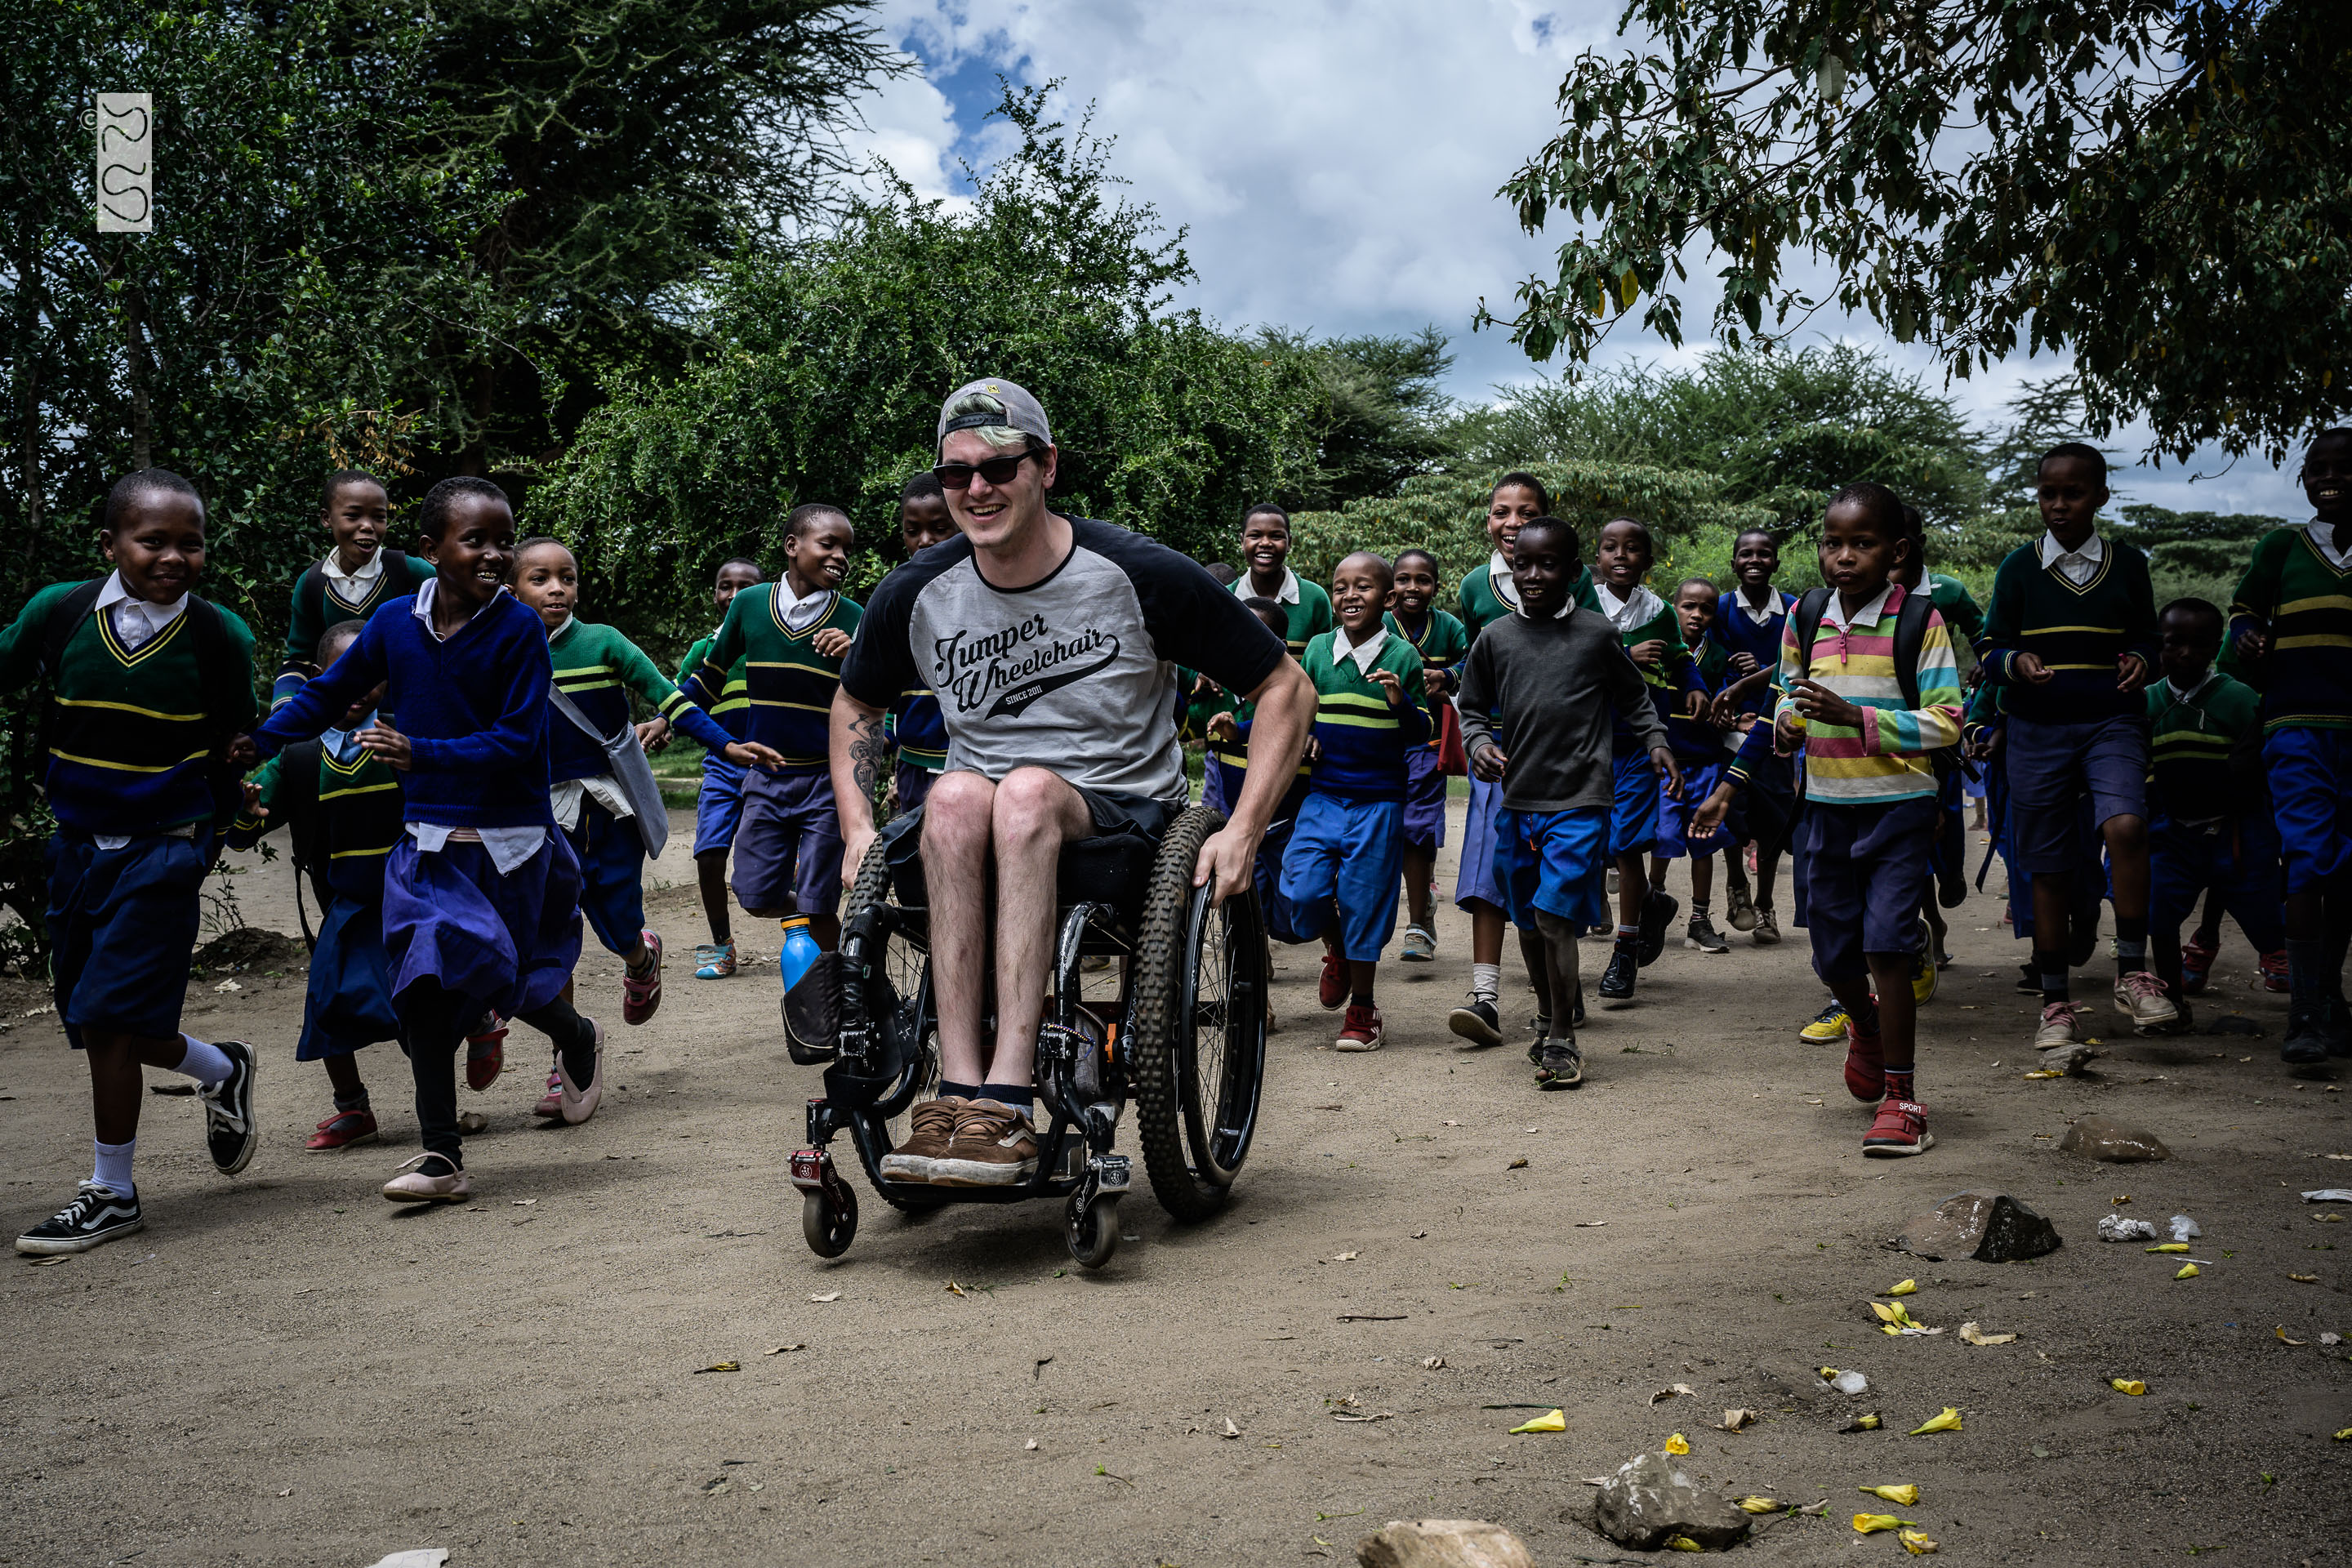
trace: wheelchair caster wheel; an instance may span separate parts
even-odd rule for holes
[[[823,1189],[803,1190],[803,1236],[812,1251],[821,1258],[835,1258],[847,1249],[856,1235],[858,1220],[856,1193],[845,1184],[835,1182],[833,1192]]]
[[[1118,1208],[1119,1199],[1115,1196],[1087,1203],[1075,1196],[1066,1207],[1066,1238],[1073,1260],[1086,1268],[1100,1268],[1112,1258],[1119,1240]]]

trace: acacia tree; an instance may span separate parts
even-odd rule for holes
[[[1630,0],[1619,28],[1649,36],[1637,53],[1580,56],[1559,90],[1563,130],[1502,187],[1530,234],[1559,212],[1580,226],[1558,250],[1556,277],[1522,283],[1511,336],[1539,362],[1560,351],[1580,362],[1625,316],[1680,343],[1685,247],[1702,241],[1724,260],[1711,330],[1727,346],[1771,345],[1831,300],[1933,351],[1949,373],[1964,376],[2020,348],[2071,351],[2094,431],[2144,417],[2159,450],[2184,455],[2204,442],[2278,456],[2311,426],[2352,408],[2337,346],[2352,324],[2352,37],[2336,0]],[[1818,298],[1792,273],[1791,256],[1828,262],[1835,283]]]

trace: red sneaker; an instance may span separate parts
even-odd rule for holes
[[[533,1114],[552,1121],[561,1121],[562,1117],[561,1073],[551,1068],[546,1082],[546,1093],[533,1105]]]
[[[1849,1018],[1847,1028],[1848,1047],[1843,1072],[1845,1085],[1853,1098],[1864,1102],[1879,1102],[1885,1096],[1885,1072],[1881,1040],[1877,1035],[1863,1036]]]
[[[2181,944],[2181,991],[2188,994],[2200,994],[2205,989],[2210,967],[2218,953],[2218,947],[2200,941],[2194,933]]]
[[[662,989],[661,970],[663,948],[660,937],[650,930],[641,931],[641,939],[648,951],[651,961],[642,978],[625,973],[623,984],[623,1016],[625,1023],[634,1026],[646,1023],[659,1008]]]
[[[2258,966],[2262,988],[2269,993],[2284,994],[2290,992],[2290,978],[2286,954],[2284,949],[2276,952],[2261,955]]]
[[[306,1144],[306,1152],[320,1152],[337,1150],[358,1143],[375,1142],[379,1132],[378,1125],[371,1111],[361,1110],[338,1112],[317,1125],[317,1129]]]
[[[1934,1145],[1933,1135],[1927,1131],[1925,1109],[1916,1101],[1889,1100],[1882,1103],[1864,1141],[1863,1151],[1866,1157],[1887,1158],[1917,1155]]]
[[[1323,958],[1318,988],[1318,1001],[1325,1010],[1339,1010],[1346,1005],[1349,991],[1349,965],[1339,955],[1326,952]]]
[[[503,1068],[503,1045],[509,1032],[507,1021],[493,1012],[485,1015],[478,1033],[469,1035],[467,1040],[467,1078],[468,1088],[477,1092],[487,1090],[499,1077]]]
[[[1346,1010],[1341,1029],[1334,1047],[1339,1052],[1366,1052],[1380,1049],[1384,1042],[1384,1027],[1381,1015],[1376,1006],[1349,1005]]]

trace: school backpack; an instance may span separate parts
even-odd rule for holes
[[[1921,703],[1916,670],[1929,620],[1934,609],[1931,595],[1925,589],[1907,590],[1897,614],[1892,658],[1906,709],[1917,710]],[[1809,660],[1833,589],[1818,587],[1808,591],[1790,613],[1796,625],[1799,645]],[[1941,782],[1964,766],[1956,745],[1936,748],[1928,753],[1936,778]]]

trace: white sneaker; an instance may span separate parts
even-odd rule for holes
[[[2180,1016],[2178,1005],[2169,998],[2160,979],[2151,972],[2142,971],[2125,974],[2116,984],[2113,994],[2115,1010],[2131,1019],[2137,1030],[2147,1031],[2177,1022]]]
[[[2080,1008],[2073,1003],[2050,1003],[2044,1007],[2032,1042],[2037,1048],[2046,1049],[2077,1042],[2082,1038],[2078,1017]]]

